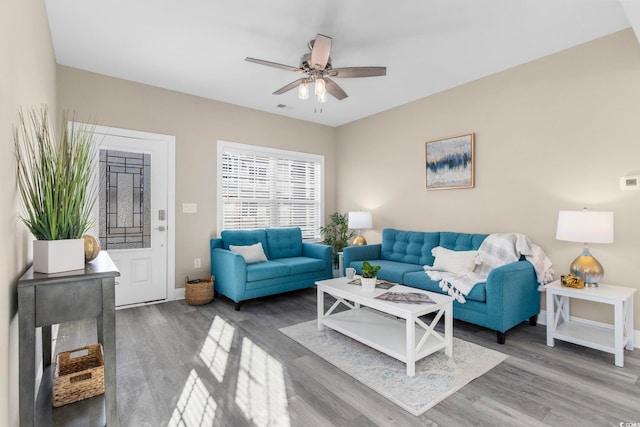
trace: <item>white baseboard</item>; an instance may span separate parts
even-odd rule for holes
[[[174,300],[178,300],[185,299],[185,288],[176,288],[174,289],[173,298]]]
[[[613,325],[573,316],[570,316],[571,321],[581,322],[587,324],[598,326],[613,330],[614,329]],[[634,348],[640,348],[640,330],[634,330],[633,332]],[[538,323],[542,325],[546,325],[546,310],[541,310],[538,316]]]

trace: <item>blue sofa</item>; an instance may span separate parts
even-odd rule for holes
[[[300,228],[282,228],[278,229],[228,230],[221,232],[221,238],[210,239],[211,272],[215,276],[214,287],[216,292],[226,296],[235,302],[235,309],[240,310],[241,301],[314,286],[316,281],[332,278],[332,248],[327,245],[303,242]],[[267,258],[266,262],[247,263],[242,255],[230,250],[230,245],[244,247],[260,243]]]
[[[361,265],[365,261],[381,266],[378,278],[433,292],[445,293],[439,286],[439,282],[430,279],[424,271],[422,266],[435,264],[432,249],[437,246],[458,251],[477,250],[487,235],[446,232],[421,232],[384,229],[382,235],[382,243],[348,247],[343,250],[344,267],[351,267],[361,274]],[[521,260],[493,269],[488,276],[486,283],[477,284],[467,296],[465,304],[454,301],[453,317],[464,321],[482,326],[496,331],[498,343],[504,344],[507,331],[522,322],[527,320],[535,326],[540,309],[540,295],[535,271],[531,263],[522,258]]]

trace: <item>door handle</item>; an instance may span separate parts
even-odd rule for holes
[[[153,229],[156,230],[161,231],[165,231],[166,229],[167,228],[163,225],[159,226]]]

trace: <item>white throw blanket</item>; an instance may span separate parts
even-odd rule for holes
[[[489,235],[482,243],[478,250],[479,263],[472,272],[464,274],[432,270],[432,266],[424,266],[426,274],[433,280],[440,280],[440,287],[462,304],[466,301],[465,296],[469,294],[475,285],[486,281],[490,272],[495,268],[518,261],[523,255],[534,267],[539,285],[538,291],[543,292],[545,284],[553,281],[552,263],[541,248],[532,242],[526,235],[517,233],[495,233]]]

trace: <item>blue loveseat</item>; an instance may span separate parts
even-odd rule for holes
[[[327,245],[303,242],[300,228],[282,228],[278,229],[226,230],[221,233],[221,238],[210,239],[211,271],[215,278],[214,285],[215,291],[226,296],[235,302],[235,309],[239,311],[241,301],[314,286],[316,281],[332,278],[332,248]],[[248,247],[260,243],[267,261],[247,263],[244,256],[229,249],[231,245],[236,250]]]
[[[446,232],[420,232],[383,229],[381,244],[346,247],[343,252],[345,267],[353,267],[359,274],[364,260],[381,267],[378,278],[433,292],[444,293],[437,281],[431,280],[424,271],[423,266],[435,264],[432,249],[438,246],[457,251],[477,250],[487,235]],[[540,309],[540,296],[535,271],[531,263],[522,258],[521,260],[493,269],[488,276],[486,283],[477,284],[467,296],[465,304],[454,301],[453,317],[458,319],[497,331],[497,343],[504,344],[507,331],[522,322],[527,320],[535,326]]]

